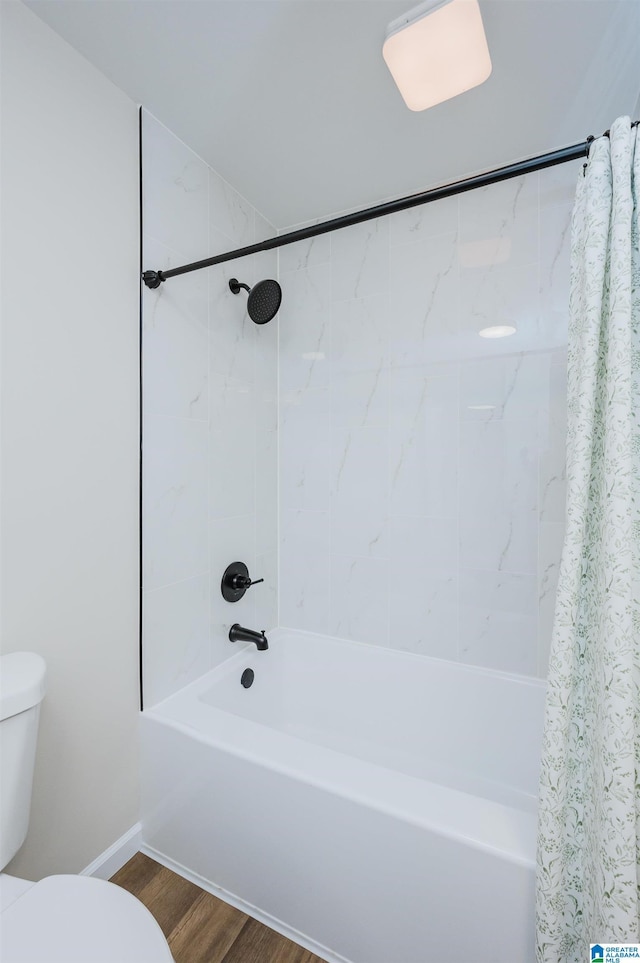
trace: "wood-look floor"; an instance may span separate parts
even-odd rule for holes
[[[143,902],[155,917],[167,938],[175,963],[325,963],[320,958],[154,861],[143,853],[138,853],[113,876],[111,881],[123,887]]]

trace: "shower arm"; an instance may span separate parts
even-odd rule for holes
[[[356,212],[336,218],[205,259],[167,270],[143,271],[142,278],[146,286],[152,289],[157,288],[167,279],[246,256],[271,250],[380,217],[395,213],[474,189],[486,186],[588,156],[590,147],[595,138],[590,135],[585,141],[563,148],[516,162],[512,164],[425,191],[387,202]],[[637,126],[640,121],[634,121],[631,127]],[[609,136],[608,130],[602,136]]]
[[[251,288],[245,283],[237,281],[238,280],[234,278],[229,281],[229,287],[233,294],[238,294],[242,288],[249,293],[251,292]]]

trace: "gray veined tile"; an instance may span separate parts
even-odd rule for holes
[[[547,355],[520,353],[465,362],[461,367],[460,378],[460,420],[489,422],[496,421],[535,420],[548,401],[550,360]]]
[[[189,262],[206,256],[208,237],[207,201],[208,197],[208,167],[200,158],[145,110],[143,116],[143,160],[144,200],[143,221],[145,233],[164,244]]]
[[[537,418],[513,421],[465,421],[460,424],[460,496],[461,514],[474,512],[510,515],[536,513],[538,506],[538,485],[539,439]]]
[[[255,534],[256,554],[267,556],[277,551],[278,541],[278,435],[276,431],[257,431],[256,436],[255,452],[256,464],[255,508],[256,517],[255,522],[256,529]]]
[[[264,582],[260,586],[256,586],[256,592],[254,597],[255,613],[255,624],[267,630],[276,627],[278,623],[278,555],[276,551],[256,556],[255,578],[264,578]]]
[[[145,288],[143,292],[143,357],[144,409],[147,414],[165,415],[206,420],[208,416],[208,313],[206,278],[196,275],[187,275],[172,279],[171,283],[152,290]],[[167,268],[179,264],[179,257],[146,235],[144,242],[147,263],[153,263],[158,268]]]
[[[444,565],[438,569],[424,568],[412,560],[410,569],[413,591],[407,592],[407,569],[392,562],[390,576],[390,644],[393,648],[445,659],[456,660],[458,647],[458,577],[456,572]]]
[[[571,226],[571,206],[567,204],[540,209],[540,280],[541,346],[551,348],[561,348],[566,346],[568,338]]]
[[[386,292],[389,272],[389,239],[387,218],[381,218],[335,232],[331,240],[331,292],[333,301],[359,298]]]
[[[221,429],[211,429],[209,440],[210,449],[209,498],[209,515],[212,519],[241,515],[255,511],[255,491],[256,461],[255,434],[252,429],[249,443],[244,435],[239,433],[234,424]]]
[[[389,520],[378,512],[367,511],[359,507],[347,509],[334,508],[331,513],[331,553],[336,555],[387,558],[390,554],[389,531]]]
[[[390,433],[388,470],[389,474],[389,510],[391,515],[403,515],[453,517],[457,514],[458,490],[458,440],[455,422],[444,418],[436,411],[422,413],[417,423],[410,421],[404,429],[392,421],[393,429]]]
[[[460,579],[460,659],[465,662],[518,673],[533,675],[537,670],[537,599],[535,575],[471,571],[463,568]]]
[[[389,218],[390,242],[392,247],[419,242],[428,238],[450,233],[457,233],[458,227],[458,214],[459,198],[455,196],[393,214]]]
[[[143,616],[145,645],[143,649],[144,667],[145,704],[152,705],[171,695],[207,671],[211,666],[211,654],[209,636],[209,574],[205,574],[143,593]]]
[[[538,516],[533,512],[509,515],[503,512],[482,512],[477,510],[470,513],[461,513],[459,521],[460,543],[460,566],[482,570],[508,573],[531,574],[535,573],[537,566]]]
[[[283,293],[283,300],[279,315],[279,330],[280,334],[279,351],[281,388],[299,390],[324,386],[330,384],[330,265],[320,264],[288,275]]]
[[[459,275],[455,234],[449,234],[436,238],[429,238],[419,243],[391,249],[389,294],[390,300],[389,356],[393,366],[457,361],[459,357]]]
[[[228,237],[235,247],[243,247],[251,244],[254,240],[254,208],[218,174],[213,170],[209,168],[209,206],[210,226],[216,231],[220,232]]]
[[[206,526],[207,510],[207,482],[208,468],[207,423],[188,419],[155,416],[145,418],[144,427],[145,446],[143,454],[144,504],[143,519],[145,538],[144,565],[144,585],[147,590],[200,575],[208,570],[208,543]]]
[[[388,300],[386,296],[374,296],[367,298],[338,302],[332,306],[331,319],[331,378],[332,424],[336,427],[369,427],[386,425],[388,409],[388,383],[387,332],[389,321]]]
[[[388,490],[387,465],[387,433],[384,428],[365,428],[343,429],[334,429],[332,435],[332,508],[339,511],[359,510],[384,514],[387,508]]]
[[[280,619],[283,626],[324,633],[329,632],[330,592],[330,536],[328,512],[295,511],[282,511],[281,516],[280,568]]]
[[[412,572],[416,569],[455,572],[458,565],[458,520],[454,517],[448,518],[437,516],[392,515],[388,520],[389,536],[389,555],[395,567],[405,568]]]
[[[460,239],[460,261],[462,266],[491,273],[499,264],[512,268],[523,264],[536,263],[538,256],[538,174],[534,173],[492,185],[461,195],[459,199]]]
[[[328,388],[312,388],[302,391],[289,391],[282,394],[280,436],[280,487],[282,508],[293,509],[328,510],[330,506],[332,478],[331,467],[331,442],[330,397]]]
[[[331,555],[331,633],[340,637],[373,644],[388,645],[388,622],[389,562],[385,559]]]
[[[279,249],[279,268],[282,275],[281,279],[285,285],[287,280],[284,276],[286,273],[305,269],[317,264],[329,262],[331,252],[331,240],[330,235],[326,234],[286,245]]]
[[[276,237],[278,233],[276,229],[267,219],[254,209],[254,228],[253,243],[257,243],[268,239]],[[273,256],[277,256],[275,251]],[[276,269],[277,271],[277,262]]]
[[[574,201],[578,179],[583,173],[583,158],[578,160],[548,168],[539,172],[539,198],[541,214],[557,206],[572,206]]]
[[[538,280],[538,262],[516,267],[501,265],[490,270],[472,269],[460,269],[460,356],[466,359],[491,357],[540,350],[540,304]],[[508,337],[496,339],[482,337],[478,332],[497,325],[505,325],[515,327],[515,333]]]

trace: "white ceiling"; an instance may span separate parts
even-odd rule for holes
[[[278,228],[413,192],[599,134],[619,115],[634,113],[640,92],[640,0],[480,0],[493,66],[492,76],[482,86],[422,113],[407,110],[382,60],[381,49],[387,23],[416,4],[414,0],[27,0],[27,5],[131,97],[143,105],[202,156]]]

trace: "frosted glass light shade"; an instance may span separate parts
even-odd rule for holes
[[[383,50],[383,57],[406,104],[411,110],[420,111],[453,97],[482,83],[490,76],[492,67],[481,15],[477,0],[429,0],[389,24]]]

